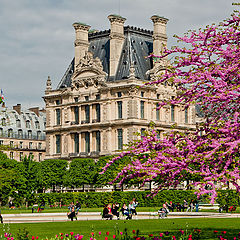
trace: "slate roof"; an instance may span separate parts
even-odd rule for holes
[[[119,63],[115,77],[108,76],[107,81],[114,81],[123,79],[127,79],[129,75],[129,71],[131,64],[135,69],[135,77],[144,80],[149,80],[145,73],[152,68],[152,59],[146,58],[153,50],[153,43],[152,38],[153,32],[149,30],[146,30],[130,26],[124,26],[124,34],[125,38],[123,47]],[[89,43],[90,41],[89,51],[93,52],[93,58],[99,57],[103,65],[103,70],[108,74],[109,74],[110,45],[109,34],[110,36],[110,30],[106,30],[104,31],[89,33]],[[71,86],[71,77],[74,71],[74,59],[73,59],[66,71],[57,88],[57,89]]]

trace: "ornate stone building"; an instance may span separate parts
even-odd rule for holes
[[[173,124],[177,130],[195,129],[195,109],[192,105],[187,109],[183,106],[169,106],[159,110],[155,107],[161,99],[168,99],[176,95],[176,90],[170,83],[166,82],[158,86],[141,86],[147,81],[156,79],[169,62],[165,59],[154,63],[151,58],[146,58],[150,53],[159,54],[167,43],[166,26],[168,19],[157,16],[152,16],[154,30],[152,31],[124,25],[126,19],[117,15],[108,16],[111,26],[110,30],[100,31],[91,31],[89,25],[78,23],[73,24],[76,33],[75,48],[75,56],[56,89],[52,89],[50,76],[48,80],[44,98],[46,105],[46,158],[61,158],[70,159],[76,157],[96,157],[113,154],[122,149],[124,144],[131,142],[137,137],[134,133],[141,133],[148,128],[150,122],[154,121],[160,137],[166,132],[170,130]]]
[[[41,110],[37,107],[26,110],[21,109],[21,104],[18,104],[11,109],[4,107],[0,107],[0,145],[4,145],[7,150],[3,152],[5,152],[10,159],[14,159],[20,161],[26,156],[32,156],[35,161],[40,161],[44,160],[45,156],[46,149],[45,134],[45,125],[46,119],[45,114],[45,110]]]

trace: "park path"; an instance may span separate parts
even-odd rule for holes
[[[48,222],[59,222],[70,221],[67,217],[67,213],[29,213],[27,214],[2,214],[4,223],[27,223]],[[205,212],[171,212],[168,214],[168,218],[240,218],[240,214],[221,213]],[[79,212],[77,218],[78,221],[85,220],[102,220],[102,217],[100,212]],[[158,217],[157,212],[139,212],[137,216],[133,216],[133,219],[158,219]],[[122,217],[121,219],[126,219]]]

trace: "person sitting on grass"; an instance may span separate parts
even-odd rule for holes
[[[108,209],[109,205],[110,204],[105,204],[103,211],[103,215],[102,215],[104,219],[105,217],[108,221],[108,219],[112,220],[113,216],[114,215],[110,212],[109,211],[109,207]]]
[[[77,221],[77,219],[75,211],[75,207],[73,206],[68,214],[67,213],[69,220],[70,218],[72,222],[74,217]]]
[[[163,206],[159,211],[158,209],[158,214],[160,218],[164,218],[168,216],[166,215],[170,212],[169,211],[166,205],[166,204],[163,204]]]

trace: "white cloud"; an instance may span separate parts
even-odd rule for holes
[[[197,29],[213,22],[217,22],[229,16],[232,11],[231,0],[123,0],[40,0],[20,0],[16,1],[0,0],[0,30],[1,34],[0,41],[0,87],[4,90],[8,105],[13,105],[17,103],[21,103],[28,106],[44,105],[41,97],[44,95],[45,83],[48,75],[50,75],[53,81],[53,85],[56,86],[64,73],[74,54],[73,43],[75,35],[72,27],[72,23],[78,21],[84,22],[96,29],[103,30],[109,28],[108,15],[114,13],[119,14],[119,1],[120,3],[120,14],[127,18],[126,25],[131,25],[143,28],[152,29],[152,25],[150,17],[155,14],[161,15],[169,18],[168,28],[169,46],[173,44],[172,34],[181,34],[185,32],[189,29]]]

